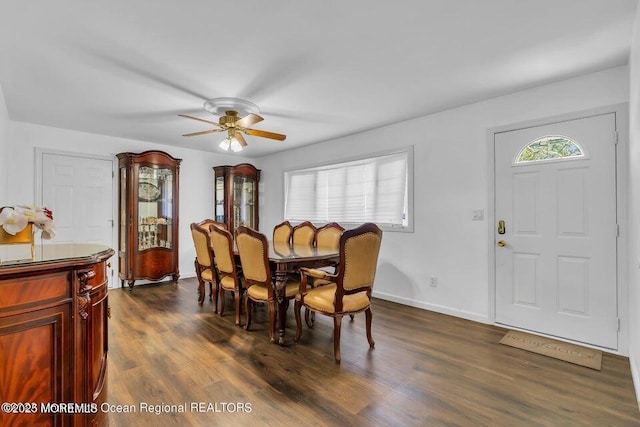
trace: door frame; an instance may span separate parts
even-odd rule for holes
[[[488,303],[489,310],[488,317],[489,323],[496,324],[496,284],[495,227],[497,223],[495,205],[496,201],[495,186],[495,134],[527,128],[552,124],[565,121],[591,117],[610,113],[614,113],[618,140],[615,151],[616,211],[619,230],[619,236],[617,240],[616,262],[617,282],[617,311],[620,324],[618,335],[618,348],[616,352],[606,348],[606,351],[628,356],[629,352],[629,307],[623,302],[628,301],[629,290],[628,275],[629,262],[628,257],[628,219],[627,210],[628,192],[629,118],[629,103],[622,103],[587,110],[579,111],[491,128],[487,129],[487,226],[488,278]]]
[[[42,204],[43,190],[42,180],[43,176],[43,159],[44,155],[57,155],[71,157],[76,157],[97,160],[109,161],[112,165],[112,184],[111,207],[111,213],[113,221],[112,232],[112,244],[117,255],[118,237],[117,228],[118,211],[117,199],[118,189],[118,183],[116,179],[117,168],[118,166],[115,157],[101,155],[97,154],[76,152],[57,150],[41,147],[35,147],[35,169],[34,186],[35,204]],[[114,256],[108,261],[111,265],[111,277],[108,278],[109,287],[115,288],[118,282],[115,272],[119,272],[118,257]]]

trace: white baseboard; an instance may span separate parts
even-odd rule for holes
[[[405,305],[445,314],[465,319],[487,324],[493,324],[486,315],[449,308],[451,307],[425,303],[380,292],[374,290],[372,294],[373,297]]]

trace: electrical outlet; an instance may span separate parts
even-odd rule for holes
[[[437,277],[435,276],[431,276],[430,279],[430,286],[433,287],[437,287]]]

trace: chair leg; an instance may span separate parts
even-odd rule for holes
[[[309,329],[312,329],[314,325],[315,317],[315,312],[312,311],[305,307],[305,321]]]
[[[219,289],[220,308],[218,312],[218,315],[222,317],[225,307],[225,290],[221,285]]]
[[[374,348],[375,344],[374,340],[373,340],[371,331],[372,319],[372,314],[371,309],[370,307],[365,310],[366,324],[366,331],[367,337],[370,347],[370,348]]]
[[[217,313],[218,305],[218,299],[219,285],[216,281],[215,285],[214,287],[212,282],[212,289],[211,294],[213,297],[213,303],[214,313]]]
[[[198,304],[202,305],[204,301],[204,298],[206,293],[204,289],[204,284],[205,283],[201,282],[198,287]]]
[[[269,338],[271,343],[275,343],[276,314],[277,309],[276,307],[276,303],[273,299],[268,301],[269,313]]]
[[[294,340],[294,342],[298,342],[301,336],[302,330],[301,313],[300,315],[301,305],[302,305],[300,301],[296,300],[294,304],[294,311],[296,322],[296,334]],[[306,317],[309,311],[305,306],[305,317]]]
[[[234,298],[235,314],[236,312],[235,319],[235,324],[239,326],[240,324],[240,318],[241,298],[241,293],[239,289],[234,290]]]
[[[219,288],[220,280],[219,275],[217,269],[217,268],[214,264],[213,269],[213,282],[211,282],[211,284],[215,283],[216,293],[215,295],[213,292],[212,286],[211,285],[210,294],[210,299],[211,301],[214,297],[215,298],[217,302],[217,293]]]
[[[252,304],[250,299],[247,294],[246,296],[245,294],[245,305],[246,319],[245,330],[249,330],[250,324],[251,324],[252,308]]]
[[[334,318],[334,354],[335,362],[339,364],[341,360],[340,347],[341,324],[342,320],[342,315],[336,315]]]
[[[205,295],[205,291],[204,282],[201,276],[199,264],[197,262],[197,258],[194,262],[197,277],[198,281],[198,303],[201,304],[203,303]],[[124,286],[124,281],[122,281],[122,286]]]

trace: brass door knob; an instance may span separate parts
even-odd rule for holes
[[[507,242],[503,240],[499,240],[497,243],[497,246],[502,247],[506,246]]]

